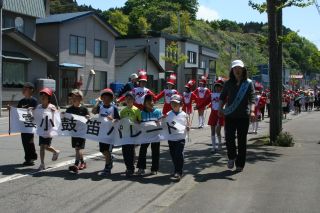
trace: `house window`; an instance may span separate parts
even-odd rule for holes
[[[81,55],[85,55],[86,53],[86,39],[85,37],[70,35],[69,46],[69,52],[70,54]]]
[[[188,63],[192,64],[196,64],[197,62],[197,53],[192,51],[188,51]]]
[[[107,87],[108,87],[108,82],[107,84],[108,79],[107,76],[107,72],[103,71],[95,71],[94,81],[93,86],[93,90],[98,91],[99,91]]]
[[[3,77],[2,75],[3,81],[3,87],[12,88],[18,88],[23,86],[26,81],[27,66],[25,63],[17,62],[8,62],[4,61],[3,64]]]
[[[106,41],[99,40],[95,39],[94,42],[94,55],[95,57],[108,58],[108,42]]]
[[[206,67],[206,61],[201,61],[200,66],[200,68],[205,69]]]

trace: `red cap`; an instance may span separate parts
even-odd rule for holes
[[[167,79],[167,84],[175,85],[176,81],[176,75],[175,74],[171,74],[169,77],[168,81]]]
[[[111,94],[113,97],[114,95],[113,91],[109,88],[106,88],[100,91],[100,96],[102,96],[104,94]]]
[[[261,83],[257,82],[255,82],[255,89],[260,91],[261,90],[263,89],[263,85]]]
[[[200,83],[205,84],[207,84],[207,77],[203,76],[202,75],[200,82]]]
[[[139,81],[147,81],[147,74],[145,70],[143,69],[141,69],[138,71]]]
[[[193,80],[189,80],[189,81],[185,86],[185,87],[190,89],[194,86],[195,82],[195,80],[191,79]]]
[[[49,96],[52,96],[53,92],[52,89],[48,88],[44,88],[39,92],[42,93],[43,93]]]
[[[223,86],[224,85],[224,81],[222,80],[217,80],[214,84],[214,86],[218,85]]]

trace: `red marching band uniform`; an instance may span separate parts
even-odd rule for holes
[[[135,106],[141,110],[143,110],[144,106],[144,99],[145,95],[149,94],[153,96],[154,97],[156,97],[156,95],[149,89],[145,87],[140,86],[133,89],[132,92],[134,96],[134,106]],[[141,69],[138,73],[139,82],[143,82],[141,81],[147,82],[147,74],[145,70]],[[124,95],[118,99],[118,102],[121,102],[125,100],[125,95]]]
[[[205,107],[204,103],[207,98],[210,97],[210,93],[211,93],[210,89],[209,89],[205,86],[207,83],[207,78],[204,76],[202,76],[200,82],[199,81],[200,86],[193,92],[197,95],[198,98],[196,100],[196,106],[198,110],[199,116],[199,128],[203,128],[204,126],[205,119],[204,117],[204,113]]]
[[[175,94],[179,94],[177,90],[169,87],[174,87],[176,83],[176,75],[172,73],[167,81],[168,88],[166,89],[165,89],[155,97],[155,101],[157,101],[164,97],[164,104],[162,112],[164,115],[168,113],[168,112],[172,110],[171,105],[171,96]],[[169,86],[170,85],[172,86]]]
[[[224,117],[219,117],[218,114],[219,105],[220,97],[221,92],[213,91],[212,91],[211,95],[205,100],[204,105],[199,106],[202,107],[204,107],[208,105],[208,107],[211,107],[211,112],[209,118],[208,125],[213,126],[218,126],[216,125],[223,126],[224,126]],[[214,85],[214,86],[218,85],[222,87],[223,87],[224,82],[221,80],[217,80]]]
[[[193,93],[198,97],[196,100],[196,105],[198,110],[204,110],[205,108],[205,107],[204,103],[207,98],[210,97],[211,90],[204,86],[203,87],[199,86]],[[202,76],[200,82],[201,83],[206,86],[207,80],[205,76]]]
[[[183,92],[183,105],[182,110],[188,114],[189,115],[191,114],[193,110],[192,107],[192,103],[196,101],[198,97],[196,95],[193,91],[192,93],[192,89],[195,84],[195,80],[190,80],[185,86],[185,87],[187,91]]]

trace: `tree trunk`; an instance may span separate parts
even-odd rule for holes
[[[282,130],[282,122],[283,114],[282,103],[283,83],[283,44],[282,39],[278,39],[283,37],[283,33],[282,12],[282,8],[281,8],[279,9],[278,9],[276,14],[277,24],[277,39],[278,43],[277,70],[278,78],[277,76],[278,82],[278,98],[280,106],[278,111],[280,120],[279,118],[278,120],[279,124],[278,129],[279,127],[279,134]],[[278,0],[278,6],[281,6],[283,0]]]
[[[277,137],[281,130],[280,124],[281,120],[281,117],[279,113],[282,108],[281,104],[279,104],[283,102],[278,98],[280,97],[279,93],[280,89],[279,86],[283,80],[278,78],[283,74],[279,74],[278,58],[279,50],[277,31],[277,12],[276,8],[278,0],[267,0],[268,20],[269,36],[268,34],[269,40],[269,66],[270,88],[271,95],[270,100],[270,139],[271,143],[275,142]]]

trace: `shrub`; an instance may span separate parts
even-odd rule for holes
[[[281,132],[277,138],[274,144],[274,145],[284,147],[292,147],[294,144],[294,139],[292,135],[288,132]]]

